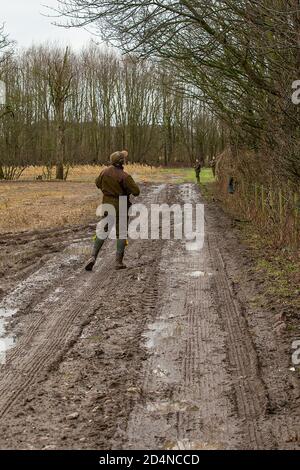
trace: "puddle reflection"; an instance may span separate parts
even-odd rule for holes
[[[7,325],[8,319],[12,317],[13,315],[17,313],[17,309],[14,309],[6,307],[0,307],[0,365],[5,363],[5,359],[7,351],[13,348],[15,345],[16,340],[14,336],[7,334]]]

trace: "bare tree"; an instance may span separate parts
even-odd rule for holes
[[[142,0],[138,2],[131,0],[61,0],[61,11],[69,20],[69,25],[81,25],[94,24],[102,36],[110,42],[119,44],[126,52],[136,52],[142,57],[156,57],[163,61],[185,87],[192,87],[195,98],[205,103],[227,128],[228,141],[241,148],[245,147],[259,153],[265,161],[265,177],[275,171],[297,182],[300,177],[299,145],[300,127],[300,112],[291,102],[291,85],[298,77],[300,56],[299,45],[300,23],[300,8],[298,0],[217,0]]]
[[[175,77],[163,66],[148,60],[139,60],[132,55],[120,57],[111,51],[105,51],[93,45],[77,53],[48,45],[32,47],[25,51],[19,51],[8,57],[1,68],[4,80],[7,84],[7,95],[13,114],[6,114],[0,121],[0,150],[2,169],[6,178],[17,178],[27,165],[44,165],[44,177],[51,178],[52,166],[56,166],[56,177],[66,179],[68,166],[74,164],[106,162],[113,149],[128,147],[133,162],[156,164],[190,164],[199,153],[201,135],[203,159],[208,156],[212,147],[208,141],[207,134],[215,143],[214,147],[218,152],[220,140],[217,119],[213,120],[209,111],[204,109],[202,103],[190,96],[191,88],[177,90]]]
[[[13,42],[9,40],[9,38],[7,34],[5,34],[3,25],[1,25],[0,28],[0,81],[2,77],[2,70],[1,70],[4,62],[6,61],[8,56],[11,51],[11,47],[13,44]],[[14,117],[14,115],[12,110],[9,105],[5,103],[4,108],[5,109],[0,109],[0,119],[1,119],[8,115]],[[0,160],[0,180],[4,179],[5,175],[3,169],[1,159]]]
[[[58,48],[53,49],[46,55],[48,83],[49,84],[51,100],[54,110],[54,117],[56,125],[57,140],[56,141],[56,179],[63,180],[64,176],[65,150],[65,132],[66,130],[65,115],[66,104],[72,95],[70,93],[72,81],[74,77],[74,73],[72,69],[72,63],[70,57],[70,49],[67,47],[64,53]]]

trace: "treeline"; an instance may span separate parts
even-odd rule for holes
[[[167,70],[176,77],[177,87],[189,88],[192,96],[205,104],[219,120],[223,129],[226,149],[217,159],[217,195],[243,220],[252,219],[272,243],[299,245],[300,241],[300,57],[300,0],[142,0],[138,2],[124,0],[60,0],[60,8],[63,19],[68,18],[69,25],[94,25],[102,39],[116,43],[126,52],[134,51],[144,58],[154,58],[164,64]]]
[[[132,162],[155,165],[193,164],[196,158],[208,161],[223,148],[223,130],[218,120],[210,111],[189,93],[190,87],[175,88],[176,77],[163,66],[148,60],[137,59],[133,56],[121,56],[92,44],[77,54],[72,50],[49,45],[33,47],[24,51],[11,53],[2,59],[0,66],[0,79],[5,82],[7,89],[7,106],[5,112],[0,113],[0,178],[17,178],[27,165],[43,165],[50,169],[55,165],[57,179],[64,179],[69,165],[105,163],[111,153],[117,149],[127,148]]]
[[[81,25],[94,24],[102,36],[108,40],[117,42],[126,51],[135,50],[143,57],[156,57],[164,62],[184,86],[191,86],[199,100],[204,100],[227,129],[227,144],[231,149],[233,169],[245,178],[272,180],[288,179],[297,185],[300,177],[300,108],[292,102],[292,83],[300,77],[300,6],[298,0],[172,0],[142,0],[138,2],[127,0],[66,0],[61,2],[61,13],[70,19],[71,24]],[[252,150],[251,159],[240,161],[239,157],[246,150]]]

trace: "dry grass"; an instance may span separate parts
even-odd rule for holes
[[[100,173],[104,166],[99,166],[86,165],[82,166],[77,166],[70,168],[68,176],[68,182],[93,182]],[[139,181],[153,181],[153,179],[160,178],[162,169],[158,167],[153,167],[145,165],[134,164],[130,164],[126,166],[126,171],[129,173]],[[40,176],[44,174],[44,167],[28,167],[23,173],[20,180],[33,180]],[[52,179],[56,178],[55,177],[55,171],[53,168],[52,175]]]
[[[23,173],[19,181],[0,183],[0,233],[13,232],[62,226],[89,222],[95,218],[96,209],[100,199],[99,192],[93,183],[103,167],[97,166],[81,166],[71,168],[67,182],[47,181],[38,181],[37,177],[43,174],[43,167],[29,167]],[[128,165],[126,169],[140,182],[153,180],[158,170],[154,168],[138,165]]]
[[[79,166],[70,169],[69,176],[67,182],[47,181],[37,181],[37,177],[43,174],[43,167],[30,167],[24,171],[20,180],[13,182],[0,182],[0,233],[38,229],[85,223],[95,219],[96,209],[100,201],[100,194],[93,182],[103,167],[95,166]],[[194,181],[194,171],[190,169],[169,169],[138,165],[127,165],[126,170],[139,182],[155,182],[159,183],[168,182],[178,183],[190,181]]]
[[[65,226],[65,225],[85,223],[89,221],[93,220],[99,198],[99,193],[95,187],[85,183],[25,182],[2,183],[0,185],[0,233]]]

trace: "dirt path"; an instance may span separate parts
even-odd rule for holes
[[[187,251],[184,241],[132,241],[128,249],[128,271],[116,272],[110,268],[114,257],[112,242],[107,244],[93,274],[85,273],[81,266],[88,253],[93,227],[77,227],[60,231],[48,231],[0,237],[2,272],[0,298],[0,327],[9,347],[6,364],[0,367],[0,448],[41,449],[63,448],[126,449],[240,449],[299,448],[299,383],[289,371],[289,359],[273,329],[273,321],[268,312],[261,312],[253,307],[251,300],[255,294],[256,284],[249,279],[246,256],[231,230],[230,222],[216,207],[206,206],[206,242],[202,252]],[[145,203],[201,202],[197,186],[187,184],[145,186],[140,199]],[[11,256],[11,265],[7,264],[7,255]]]

